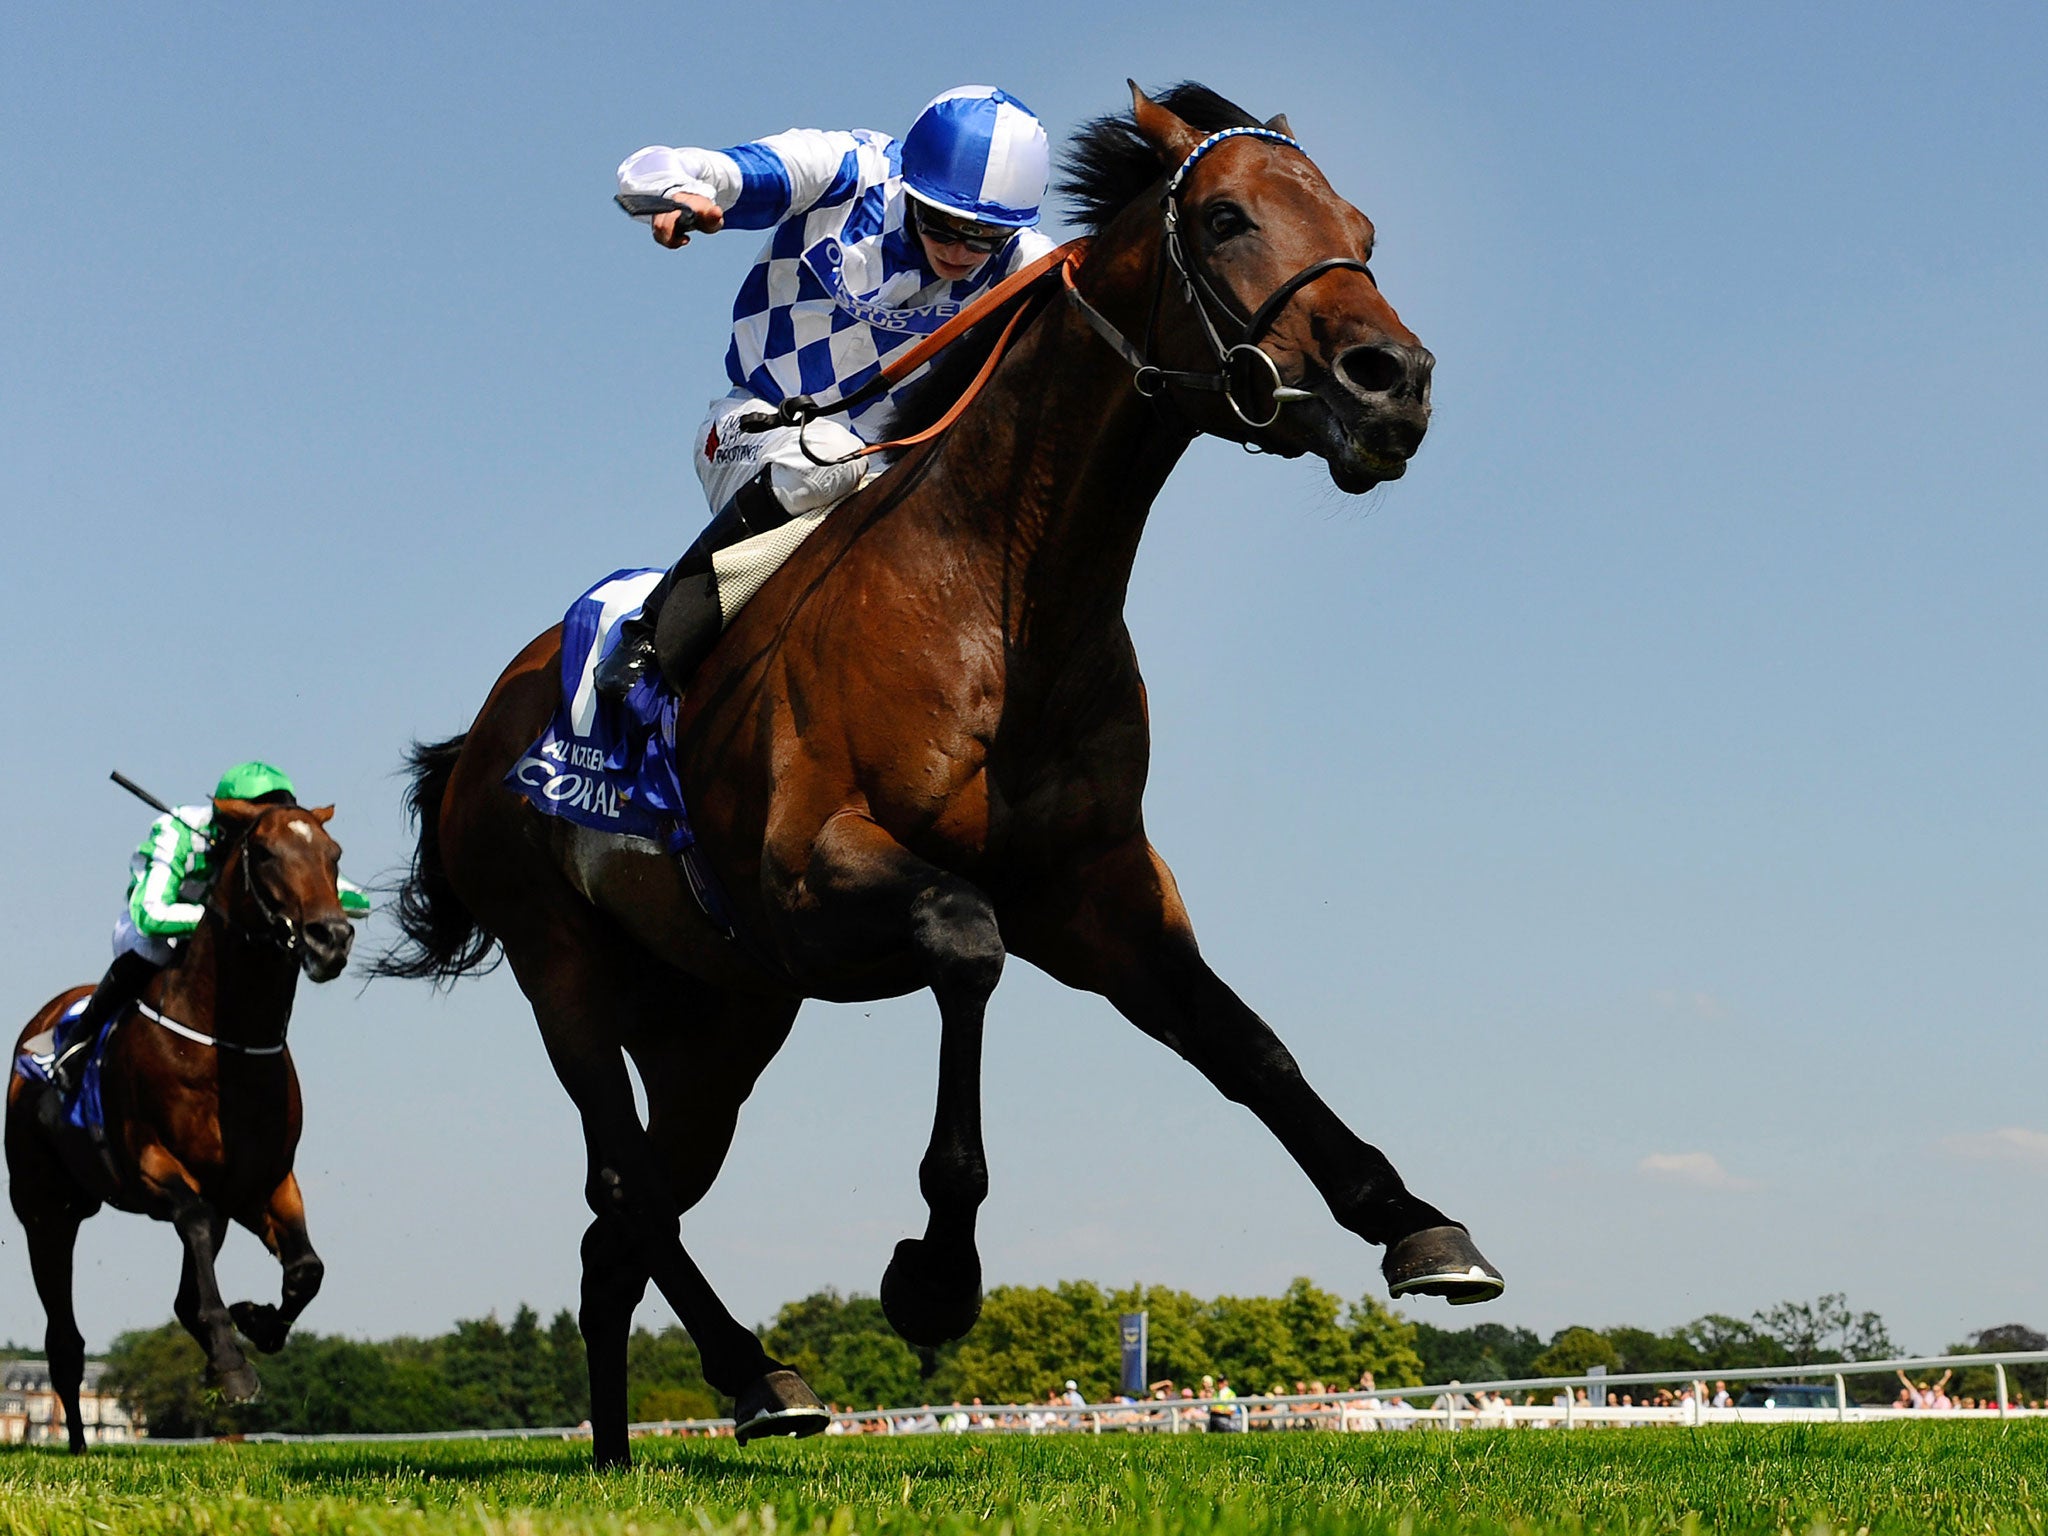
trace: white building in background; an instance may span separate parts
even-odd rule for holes
[[[13,1360],[0,1363],[0,1443],[64,1444],[69,1439],[64,1413],[52,1384],[47,1362],[40,1360]],[[86,1362],[80,1397],[80,1410],[87,1442],[97,1444],[133,1442],[139,1437],[138,1427],[114,1396],[101,1390],[105,1362]]]

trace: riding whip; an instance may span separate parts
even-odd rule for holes
[[[117,770],[110,772],[110,779],[152,808],[175,819],[192,831],[203,836],[208,835],[210,829],[197,826],[185,821],[175,808],[171,806]]]

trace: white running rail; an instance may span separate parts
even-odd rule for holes
[[[1201,1398],[1086,1405],[1024,1404],[973,1406],[953,1404],[836,1413],[835,1428],[842,1433],[913,1433],[908,1423],[936,1418],[938,1433],[1178,1433],[1205,1430],[1212,1417],[1252,1431],[1305,1428],[1350,1429],[1557,1427],[1828,1421],[1851,1423],[1941,1418],[1986,1419],[2048,1415],[2013,1404],[2006,1367],[2048,1363],[2048,1350],[1920,1357],[1779,1367],[1527,1378],[1302,1395],[1244,1396],[1220,1403]],[[1680,1384],[1700,1390],[1709,1382],[1785,1382],[1811,1379],[1833,1383],[1836,1406],[1825,1408],[1710,1408],[1694,1403],[1663,1407],[1594,1405],[1574,1401],[1574,1389]],[[1996,1403],[1988,1408],[1935,1410],[1851,1406],[1845,1378],[1985,1366],[1994,1370]],[[248,1434],[251,1443],[327,1443],[588,1438],[588,1424],[570,1427],[457,1430],[377,1434]],[[639,1422],[628,1427],[636,1435],[730,1435],[735,1424],[728,1418]],[[1469,1400],[1477,1392],[1548,1396],[1549,1402],[1478,1407]],[[214,1443],[200,1440],[149,1440],[158,1445]]]

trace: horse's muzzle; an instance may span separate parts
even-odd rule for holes
[[[1347,392],[1332,402],[1326,384],[1322,399],[1328,409],[1319,413],[1311,446],[1326,462],[1333,482],[1343,491],[1356,495],[1404,474],[1410,457],[1417,451],[1428,429],[1428,406],[1413,401],[1366,404]]]
[[[329,981],[341,973],[348,961],[354,938],[353,923],[343,917],[309,920],[301,928],[302,941],[301,966],[307,976],[316,983]]]
[[[1326,408],[1313,429],[1315,451],[1326,461],[1334,484],[1354,495],[1401,476],[1426,433],[1431,414],[1430,385],[1434,356],[1421,345],[1375,343],[1347,348],[1328,363],[1315,394]]]

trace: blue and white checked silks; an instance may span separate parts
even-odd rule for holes
[[[718,202],[730,227],[774,230],[735,300],[726,374],[735,386],[770,405],[798,393],[829,403],[862,388],[894,353],[922,339],[1008,275],[1053,248],[1048,236],[1022,228],[970,278],[954,283],[935,276],[907,219],[900,142],[874,131],[792,131],[718,151],[654,146],[635,153],[618,168],[621,191],[659,195],[681,189]],[[865,442],[884,440],[901,391],[920,371],[843,419]]]

